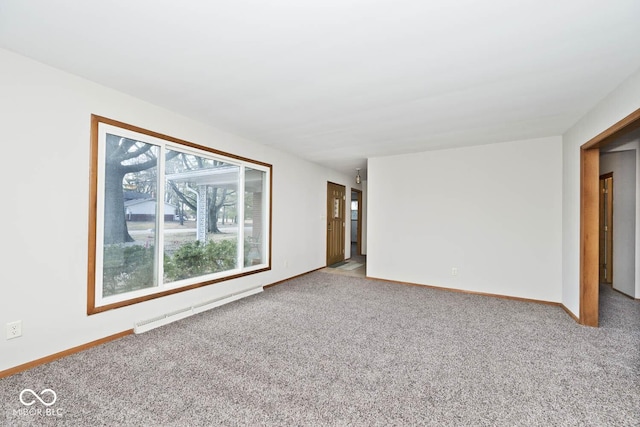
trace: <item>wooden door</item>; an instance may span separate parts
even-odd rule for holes
[[[612,284],[613,268],[613,173],[608,173],[600,177],[600,199],[599,204],[600,208],[599,221],[599,253],[600,267],[599,271],[600,279],[600,283],[608,284]]]
[[[346,192],[345,186],[328,182],[327,191],[327,265],[331,265],[344,260],[345,236],[345,214]]]

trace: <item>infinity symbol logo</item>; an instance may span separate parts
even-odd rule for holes
[[[21,403],[26,406],[30,406],[34,404],[37,400],[47,407],[52,405],[56,403],[57,397],[56,392],[50,389],[45,389],[41,391],[39,395],[31,389],[25,389],[20,393],[19,398]],[[35,398],[28,402],[24,400],[24,395],[29,393]],[[45,394],[52,394],[52,399],[49,403],[42,399],[45,397]]]

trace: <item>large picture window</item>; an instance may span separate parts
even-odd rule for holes
[[[222,152],[112,120],[92,115],[92,129],[88,296],[88,314],[94,313],[270,269],[270,235],[271,165]]]

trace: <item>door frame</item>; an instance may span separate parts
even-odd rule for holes
[[[621,136],[640,128],[640,108],[639,108],[590,140],[580,147],[580,302],[579,323],[583,325],[597,327],[599,321],[598,317],[599,309],[599,174],[600,149],[608,145]]]
[[[613,233],[614,229],[613,218],[613,190],[614,186],[613,179],[613,171],[599,176],[599,238],[599,283],[612,285],[613,281],[612,277],[613,271]],[[610,180],[610,185],[606,185],[608,180]]]

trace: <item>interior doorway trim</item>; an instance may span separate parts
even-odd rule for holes
[[[599,243],[599,283],[613,285],[613,234],[614,230],[613,217],[613,190],[614,186],[613,171],[608,173],[600,175],[599,192],[600,201],[599,202],[599,234],[600,238]]]
[[[579,323],[583,325],[597,327],[598,323],[599,299],[598,301],[599,287],[599,172],[600,149],[608,145],[618,138],[639,128],[640,128],[640,108],[633,112],[581,146],[580,150],[580,304]]]

